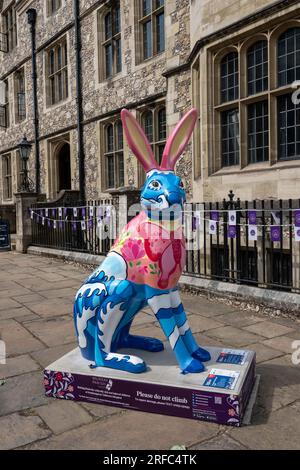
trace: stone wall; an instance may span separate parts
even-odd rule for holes
[[[222,199],[231,187],[242,199],[280,197],[296,197],[300,174],[297,162],[291,162],[289,167],[282,165],[274,171],[271,167],[265,170],[253,168],[251,174],[247,171],[217,173],[212,175],[209,170],[212,149],[209,134],[209,116],[212,110],[209,98],[213,81],[209,73],[209,55],[211,50],[217,50],[231,37],[235,38],[247,31],[251,34],[259,23],[264,24],[265,19],[250,21],[235,32],[224,33],[221,39],[214,39],[202,48],[195,60],[200,68],[198,89],[196,94],[189,61],[190,52],[198,40],[276,2],[256,0],[252,2],[241,0],[171,0],[165,3],[166,51],[149,60],[138,63],[135,31],[136,27],[135,0],[122,0],[121,5],[122,54],[122,71],[109,80],[102,80],[99,76],[99,17],[104,7],[99,0],[85,0],[80,2],[83,70],[82,84],[86,191],[87,197],[93,199],[103,195],[103,165],[101,157],[103,145],[101,141],[100,123],[108,117],[118,113],[123,106],[129,107],[134,114],[145,100],[155,99],[159,96],[166,100],[167,116],[167,134],[169,134],[180,118],[192,106],[196,106],[199,112],[201,125],[196,138],[201,141],[198,148],[191,144],[178,163],[177,170],[184,180],[188,198],[196,201]],[[24,135],[30,140],[34,138],[33,123],[30,34],[26,11],[30,7],[37,9],[37,49],[38,101],[40,125],[41,191],[51,198],[51,179],[55,177],[50,164],[54,156],[51,149],[51,141],[67,135],[71,148],[72,189],[79,189],[76,118],[75,46],[73,9],[72,1],[62,0],[62,7],[52,16],[47,19],[44,1],[18,1],[17,19],[18,23],[18,47],[10,53],[0,53],[0,79],[8,77],[11,124],[8,129],[0,129],[0,156],[9,150],[14,154],[16,146]],[[66,35],[68,46],[69,95],[67,100],[51,107],[46,106],[45,79],[45,62],[46,48],[61,34]],[[13,97],[13,70],[22,64],[25,71],[27,116],[25,122],[15,124]],[[125,173],[125,186],[131,181],[138,185],[138,164],[125,143],[124,153]],[[33,147],[29,163],[31,179],[35,179],[35,156]],[[273,17],[279,19],[289,8],[287,1],[285,10],[273,13]],[[10,5],[11,0],[4,0],[3,9]],[[0,164],[0,199],[2,193]],[[14,155],[14,173],[17,167]],[[16,180],[14,176],[14,190],[16,190]],[[176,66],[180,69],[171,72]]]
[[[276,4],[278,0],[205,0],[191,0],[191,38],[192,48],[196,41],[225,27],[230,25],[239,20],[272,4]]]
[[[88,198],[96,198],[102,195],[102,173],[101,150],[103,146],[100,137],[100,121],[109,114],[117,113],[123,106],[129,106],[134,114],[136,107],[146,99],[153,97],[166,95],[168,133],[177,122],[181,116],[190,106],[190,73],[186,72],[171,79],[167,88],[167,80],[163,75],[167,68],[182,64],[187,60],[190,50],[189,21],[189,0],[177,0],[166,2],[165,7],[166,35],[166,51],[151,59],[138,64],[135,30],[136,26],[136,18],[133,0],[125,0],[121,2],[122,56],[122,71],[111,79],[101,81],[99,77],[99,16],[103,10],[102,2],[95,0],[80,2],[83,69],[82,79],[86,192]],[[46,16],[45,2],[31,1],[19,2],[17,12],[18,34],[18,47],[8,53],[1,53],[0,70],[0,78],[8,74],[11,123],[9,129],[1,130],[0,153],[15,148],[25,133],[29,141],[34,139],[33,123],[30,28],[27,22],[26,10],[30,7],[37,9],[37,75],[40,142],[41,177],[41,191],[51,197],[51,180],[53,176],[49,159],[53,157],[49,153],[51,140],[66,132],[66,128],[74,127],[74,131],[67,131],[71,145],[72,175],[72,187],[77,190],[79,181],[77,154],[75,56],[75,39],[74,35],[72,2],[63,0],[61,8],[51,17]],[[51,43],[51,38],[57,38],[64,29],[68,45],[69,96],[66,101],[50,107],[46,105],[45,76],[45,65],[46,49]],[[27,118],[20,124],[15,124],[13,104],[14,98],[12,70],[24,62],[26,82],[26,104]],[[138,185],[138,164],[125,143],[124,153],[125,167],[125,185],[132,181]],[[190,196],[192,187],[191,172],[191,151],[184,156],[178,167],[185,180]],[[35,180],[35,153],[33,147],[29,163],[30,175]],[[4,0],[4,10],[12,2]]]
[[[193,103],[199,110],[201,126],[200,133],[200,148],[195,150],[193,157],[194,164],[200,167],[199,174],[193,179],[193,197],[195,201],[221,201],[228,193],[231,188],[240,200],[267,199],[286,199],[299,197],[300,167],[298,159],[287,161],[277,161],[277,152],[272,151],[274,144],[277,140],[276,121],[276,105],[271,106],[269,128],[270,136],[270,145],[273,161],[251,164],[243,162],[241,155],[240,164],[235,167],[213,168],[213,164],[219,151],[216,143],[220,132],[216,123],[214,104],[217,87],[218,77],[215,57],[219,54],[226,53],[227,48],[234,45],[241,55],[246,47],[247,41],[252,41],[260,32],[271,38],[272,34],[276,35],[276,28],[288,28],[289,24],[294,25],[293,21],[300,16],[299,2],[288,2],[279,10],[268,12],[244,23],[234,29],[226,29],[227,26],[251,14],[278,2],[247,2],[230,0],[207,2],[191,2],[191,34],[193,42],[224,27],[222,34],[212,37],[200,50],[194,60],[193,68],[199,67],[200,72],[198,78],[193,79],[194,90],[193,95]],[[240,152],[247,158],[247,132],[244,127],[240,132],[244,132],[240,146]],[[276,66],[270,66],[270,77],[276,77]],[[271,43],[270,50],[276,51],[275,41]],[[277,64],[275,59],[272,64]],[[243,76],[241,71],[241,82]]]

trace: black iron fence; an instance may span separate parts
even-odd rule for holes
[[[69,251],[76,251],[99,255],[106,255],[116,238],[115,231],[115,211],[112,199],[108,198],[95,201],[88,201],[86,206],[82,207],[75,205],[49,207],[47,203],[33,205],[30,210],[32,227],[32,245]]]
[[[230,191],[228,199],[214,203],[195,203],[187,204],[185,212],[185,231],[187,239],[187,253],[185,273],[189,275],[228,282],[291,291],[300,292],[300,230],[300,226],[297,240],[294,219],[297,209],[300,217],[300,200],[268,200],[242,201],[234,198],[234,194]],[[107,254],[119,232],[117,198],[108,198],[89,202],[85,208],[75,207],[56,207],[45,209],[41,203],[32,207],[32,219],[33,245],[98,254]],[[255,212],[255,225],[254,236],[249,233],[249,226],[254,223],[248,219],[251,213]],[[228,219],[233,210],[235,217],[234,231]]]
[[[192,214],[200,212],[202,219],[192,242],[192,249],[188,250],[185,271],[188,275],[241,284],[245,284],[268,288],[300,292],[300,228],[294,226],[295,215],[300,207],[300,199],[294,200],[264,200],[246,201],[234,200],[234,195],[230,191],[228,200],[218,203],[192,204]],[[249,214],[254,212],[256,216],[256,228],[254,225],[254,236],[249,235]],[[230,228],[229,221],[230,210],[236,213],[236,219],[233,238],[229,233]],[[209,227],[214,214],[218,215],[213,234]]]

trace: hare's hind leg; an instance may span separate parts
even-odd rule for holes
[[[181,301],[180,296],[178,290],[170,292],[172,307],[173,311],[175,320],[180,334],[188,350],[194,358],[202,362],[210,361],[211,357],[209,352],[199,346],[194,337],[190,328],[183,305]]]
[[[131,315],[130,306],[130,300],[132,296],[132,287],[128,281],[121,281],[114,290],[103,303],[98,310],[97,315],[95,333],[95,364],[90,367],[94,368],[100,366],[136,373],[144,372],[146,369],[146,363],[140,358],[132,355],[124,354],[120,354],[113,352],[114,339],[117,335],[120,328],[127,323],[127,319]]]
[[[147,300],[162,328],[175,354],[176,358],[183,373],[197,373],[202,372],[205,368],[202,363],[193,357],[187,348],[179,331],[173,311],[171,300],[171,293],[157,295]]]

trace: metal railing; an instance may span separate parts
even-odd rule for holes
[[[109,222],[107,221],[105,212],[106,208],[112,206],[112,200],[108,198],[95,201],[88,201],[84,208],[78,208],[78,215],[74,216],[74,208],[71,206],[66,207],[62,206],[49,207],[49,204],[38,204],[31,207],[33,212],[32,221],[32,245],[69,251],[85,252],[90,254],[101,255],[107,254],[115,239],[115,232],[111,229],[116,226],[113,220],[114,214],[111,214]],[[99,217],[99,211],[103,213]],[[84,221],[84,226],[80,223]],[[94,212],[91,216],[91,210]],[[47,205],[47,209],[43,208]]]
[[[294,211],[300,208],[300,200],[268,200],[242,201],[234,198],[234,194],[230,191],[228,199],[214,203],[195,203],[187,204],[184,217],[187,242],[187,252],[185,274],[192,276],[273,289],[300,292],[300,242],[295,240],[294,229]],[[74,219],[74,211],[72,207],[64,207],[55,228],[43,211],[32,219],[33,244],[35,245],[94,254],[107,254],[119,231],[117,214],[107,222],[104,216],[99,228],[99,208],[103,207],[103,215],[107,206],[116,207],[116,199],[109,198],[88,202],[84,215]],[[257,222],[257,239],[250,239],[248,231],[250,210],[255,211]],[[228,215],[231,210],[235,211],[236,217],[235,234],[234,238],[229,237]],[[274,226],[274,212],[278,218],[276,223],[279,232],[278,241],[273,241],[271,234],[271,226]],[[218,214],[218,222],[212,235],[209,227],[213,212]],[[50,213],[49,219],[57,218],[58,206],[54,206],[53,218]],[[31,207],[34,210],[45,211],[40,205]],[[79,222],[84,217],[86,221],[84,229]],[[195,223],[200,213],[200,226]],[[94,207],[93,216],[90,215],[90,207]],[[41,221],[44,216],[44,225]]]
[[[300,242],[295,240],[294,233],[294,211],[300,208],[300,199],[294,200],[265,200],[246,201],[234,200],[234,195],[230,191],[228,200],[220,202],[202,204],[203,221],[195,244],[196,248],[188,251],[185,272],[189,275],[228,282],[289,291],[300,292]],[[257,240],[250,239],[248,230],[250,210],[255,210],[257,219]],[[234,239],[228,236],[228,210],[236,210],[236,226]],[[212,212],[217,212],[219,220],[214,234],[210,234],[209,227]],[[271,234],[271,226],[278,226],[278,241],[273,240]],[[196,211],[197,205],[192,203],[192,214]],[[274,212],[278,220],[274,222]]]

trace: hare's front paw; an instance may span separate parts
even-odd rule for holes
[[[197,350],[192,353],[192,357],[198,360],[199,361],[203,362],[210,361],[211,357],[210,353],[206,350],[200,347]]]
[[[205,370],[205,366],[199,361],[198,360],[193,358],[190,363],[182,372],[183,374],[194,373],[199,373],[204,371]]]

